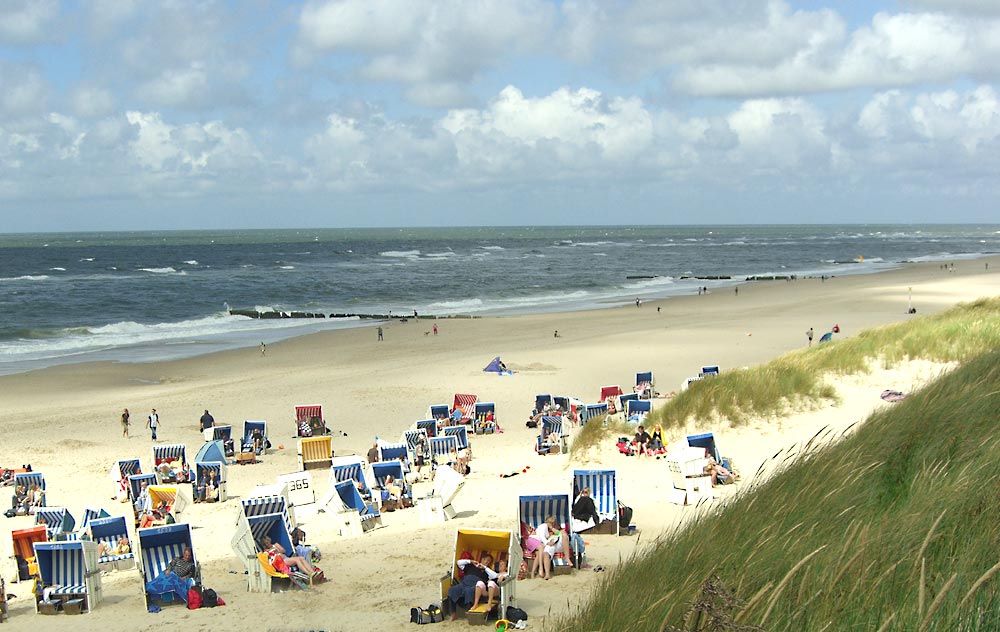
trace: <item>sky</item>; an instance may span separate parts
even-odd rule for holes
[[[398,0],[274,1],[0,0],[0,232],[382,226],[778,223],[1000,223],[1000,0]]]

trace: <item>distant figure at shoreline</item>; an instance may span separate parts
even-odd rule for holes
[[[558,330],[555,330],[554,333],[554,337],[556,338],[560,337],[559,334]]]
[[[377,340],[379,341],[383,341],[383,329],[380,325],[377,329]]]
[[[433,330],[433,335],[438,335],[438,325],[436,323],[433,325],[432,332]]]
[[[262,340],[259,347],[261,355],[264,356],[266,355],[266,346],[265,344]]]
[[[122,437],[128,439],[128,434],[130,422],[130,414],[127,408],[125,408],[121,416],[121,420],[123,433]]]
[[[806,333],[808,342],[808,346],[811,346],[812,342],[813,342],[814,330],[811,326],[808,331]]]

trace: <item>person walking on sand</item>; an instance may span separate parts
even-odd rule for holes
[[[438,325],[435,323],[433,326],[432,331],[433,329],[433,335],[438,335]]]
[[[152,408],[150,416],[149,414],[147,422],[147,426],[151,431],[151,437],[153,441],[157,441],[157,430],[160,423],[159,417],[157,412],[155,408]]]
[[[127,439],[129,435],[128,434],[130,422],[130,414],[127,408],[125,408],[121,416],[121,421],[123,434],[122,436]]]
[[[808,346],[811,346],[813,340],[814,332],[813,328],[811,327],[810,327],[806,334],[808,342]]]
[[[383,328],[380,326],[378,326],[377,331],[377,340],[379,341],[383,341]]]
[[[261,355],[264,356],[266,355],[266,346],[265,344],[262,340],[259,347]]]

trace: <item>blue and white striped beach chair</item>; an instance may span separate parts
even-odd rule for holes
[[[148,474],[141,474],[129,476],[128,481],[130,496],[134,502],[138,499],[142,491],[142,484],[145,483],[147,487],[157,484],[157,479],[155,474],[150,473]]]
[[[458,437],[451,435],[430,438],[429,445],[433,462],[438,465],[445,464],[451,461],[451,453],[458,450]]]
[[[441,427],[441,425],[449,422],[451,411],[450,405],[430,405],[427,417],[434,420],[437,427]]]
[[[583,488],[589,488],[591,497],[594,501],[598,513],[602,521],[587,533],[619,535],[618,522],[618,507],[616,477],[616,469],[575,469],[573,473],[572,497],[575,502]]]
[[[573,549],[576,539],[572,530],[570,494],[551,494],[549,495],[523,495],[519,497],[518,518],[518,533],[523,533],[522,524],[529,529],[533,529],[543,523],[548,516],[554,516],[559,527],[567,533],[567,540],[570,550],[558,552],[552,561],[554,572],[561,569],[565,573],[572,567]]]
[[[367,489],[371,489],[373,482],[371,478],[369,465],[363,457],[355,456],[347,457],[334,457],[330,472],[330,483],[331,487],[337,483],[349,480],[355,482],[359,482]]]
[[[475,405],[474,418],[474,434],[493,434],[497,426],[496,407],[495,402],[477,402]],[[492,420],[487,422],[487,418],[492,413]]]
[[[619,396],[619,406],[618,411],[627,413],[628,407],[630,401],[639,401],[639,396],[635,393],[629,393],[627,394],[623,394]]]
[[[417,444],[422,436],[425,442],[429,439],[426,430],[421,428],[404,431],[402,438],[411,454],[411,456],[415,453]]]
[[[437,436],[437,420],[433,419],[415,421],[416,430],[424,430],[428,438]]]
[[[115,497],[120,500],[126,500],[131,497],[128,482],[128,477],[142,473],[141,466],[139,458],[118,460],[111,470],[111,478],[115,480]]]
[[[581,420],[581,426],[586,425],[590,420],[602,417],[606,417],[608,413],[608,405],[605,403],[594,404],[586,405]]]
[[[53,597],[84,600],[82,610],[90,614],[104,596],[97,559],[97,543],[84,541],[34,543],[35,559],[38,565],[40,582],[44,592]],[[36,613],[40,610],[36,602]]]
[[[286,498],[282,495],[276,494],[247,498],[241,500],[241,506],[244,516],[251,517],[263,515],[284,514],[288,520],[287,528],[290,532],[294,527],[288,512],[288,506]]]
[[[353,522],[355,514],[360,521],[361,531],[366,532],[382,525],[380,510],[374,503],[367,502],[362,498],[353,481],[348,480],[336,484],[335,489],[345,508],[343,513],[348,515]],[[342,535],[349,536],[342,529]]]
[[[47,500],[47,495],[45,479],[42,473],[37,471],[33,472],[23,472],[14,474],[14,482],[15,486],[22,486],[28,491],[32,485],[37,485],[43,492],[40,506],[46,506]],[[32,513],[36,510],[33,506],[31,509]]]
[[[540,434],[537,436],[535,450],[540,454],[547,454],[551,452],[562,452],[563,422],[563,418],[556,416],[545,416],[541,417]],[[559,443],[555,443],[555,436],[559,436]]]
[[[158,466],[164,463],[170,463],[179,462],[187,480],[189,480],[189,464],[186,458],[186,446],[183,444],[165,444],[163,445],[154,445],[152,448],[154,472],[157,478],[158,483],[172,483],[176,481],[173,475],[165,476],[161,474]]]
[[[463,425],[458,426],[450,426],[442,429],[443,435],[444,437],[453,436],[457,439],[457,445],[459,450],[469,447],[467,426]]]
[[[379,457],[380,461],[394,461],[401,462],[405,471],[408,472],[410,469],[410,455],[408,446],[405,441],[400,443],[384,443],[379,446]]]
[[[76,525],[75,519],[66,507],[44,507],[38,508],[35,512],[35,525],[45,524],[50,541],[57,539],[64,540],[71,539],[70,537],[74,530]]]
[[[224,502],[228,499],[227,486],[227,475],[228,467],[225,462],[217,461],[195,462],[195,486],[194,491],[196,499],[211,502]],[[206,498],[200,498],[199,492],[210,478],[210,472],[215,472],[215,481],[218,488],[218,497],[214,499]]]
[[[547,404],[550,408],[554,406],[552,394],[539,394],[535,396],[535,410],[542,412]]]
[[[106,518],[110,516],[110,513],[103,509],[86,508],[80,525],[78,531],[82,533],[86,531],[93,520],[100,518]]]
[[[92,541],[98,544],[103,543],[113,550],[117,545],[119,539],[129,537],[126,521],[125,517],[120,516],[95,518],[89,524]],[[123,564],[134,566],[135,556],[133,552],[121,554],[110,554],[99,557],[98,564],[108,564],[117,570],[121,568]],[[136,544],[130,541],[130,547]]]
[[[634,390],[640,397],[640,399],[649,399],[652,395],[654,391],[655,383],[652,371],[647,372],[638,372],[636,375],[636,384]]]
[[[699,374],[699,377],[719,376],[720,372],[720,368],[719,365],[706,365],[708,366],[703,366]]]
[[[251,451],[253,448],[253,434],[255,430],[259,430],[262,436],[261,447],[257,454],[266,454],[269,444],[267,430],[267,421],[260,421],[244,420],[242,440],[242,452]]]
[[[632,423],[642,423],[651,411],[651,400],[645,400],[629,399],[626,404],[626,420]]]
[[[219,426],[213,426],[213,441],[222,441],[224,442],[232,439],[232,425],[221,425]]]
[[[385,461],[372,464],[373,475],[376,482],[376,487],[381,490],[381,501],[389,500],[389,490],[385,484],[387,477],[391,475],[395,484],[401,489],[402,497],[412,498],[412,494],[410,489],[406,482],[404,470],[400,461]]]
[[[163,574],[172,560],[183,556],[185,548],[192,547],[192,560],[195,565],[195,574],[193,584],[200,581],[200,569],[193,549],[190,524],[185,523],[177,523],[168,525],[139,529],[137,535],[139,550],[139,561],[147,607],[154,601],[164,603],[187,602],[187,593],[181,594],[176,592],[152,593],[144,589],[149,582]]]

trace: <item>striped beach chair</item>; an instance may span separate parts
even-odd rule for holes
[[[384,443],[379,446],[379,457],[380,461],[394,461],[401,462],[403,469],[408,473],[410,469],[410,454],[408,445],[405,441],[400,443]]]
[[[622,388],[618,385],[601,386],[599,402],[608,404],[609,408],[609,414],[614,414],[622,409],[618,399],[623,393]]]
[[[169,483],[174,482],[173,476],[165,476],[160,474],[158,466],[164,463],[169,463],[179,462],[187,480],[189,477],[189,466],[186,457],[186,446],[183,444],[165,444],[163,445],[154,445],[152,448],[154,472],[157,478],[157,483]]]
[[[269,445],[266,421],[258,421],[244,420],[242,440],[242,451],[246,452],[252,450],[253,444],[253,434],[255,430],[259,430],[262,436],[262,446],[259,454],[266,454]]]
[[[646,372],[638,372],[636,375],[636,380],[634,390],[638,395],[639,393],[641,399],[649,399],[652,395],[654,391],[655,383],[652,371]]]
[[[12,550],[15,557],[22,557],[28,564],[28,568],[30,576],[36,576],[38,572],[33,545],[37,543],[48,541],[48,536],[47,529],[43,526],[35,526],[23,529],[16,529],[11,531]]]
[[[497,426],[496,407],[495,402],[478,402],[475,404],[474,425],[474,430],[475,434],[493,434]],[[487,417],[492,413],[492,421],[486,421]]]
[[[110,476],[115,482],[115,497],[123,502],[131,497],[128,482],[130,476],[141,474],[141,465],[138,458],[118,460],[111,470]]]
[[[618,411],[627,413],[629,404],[629,402],[634,401],[639,401],[639,396],[635,393],[630,393],[619,396],[619,406]]]
[[[282,512],[249,516],[241,514],[237,522],[236,532],[231,543],[233,550],[245,565],[249,592],[266,593],[292,585],[309,590],[310,578],[303,573],[294,572],[290,574],[281,573],[272,566],[265,552],[261,550],[260,543],[265,536],[284,547],[290,556],[295,554],[289,527],[290,522],[286,512]]]
[[[344,521],[341,525],[341,534],[345,537],[352,537],[371,530],[382,525],[381,515],[379,510],[374,503],[367,502],[362,498],[353,481],[347,480],[335,484],[336,491],[343,504],[344,508],[339,517]]]
[[[423,430],[426,434],[428,438],[433,437],[437,435],[438,420],[434,419],[429,419],[425,420],[420,420],[414,423],[417,430]]]
[[[47,500],[47,495],[46,484],[44,476],[41,472],[25,472],[15,473],[14,478],[14,486],[22,486],[26,489],[30,489],[31,485],[37,485],[43,492],[41,503],[42,507],[46,506]],[[31,511],[34,512],[36,508],[32,507]]]
[[[519,497],[518,514],[518,534],[528,532],[543,523],[548,516],[555,516],[557,523],[562,530],[566,531],[570,550],[559,553],[553,558],[553,572],[568,573],[573,566],[571,562],[575,538],[572,529],[570,496],[566,494],[550,494],[548,495],[523,495]],[[530,553],[524,557],[534,557]]]
[[[129,536],[125,517],[120,516],[95,518],[89,523],[92,541],[98,544],[103,543],[113,549],[117,546],[118,540],[123,537],[128,538]],[[123,567],[130,567],[135,565],[135,556],[133,552],[128,553],[103,555],[98,558],[98,563],[108,565],[117,570]],[[135,546],[135,543],[130,542],[130,546]]]
[[[651,400],[629,399],[626,405],[626,419],[632,423],[642,423],[651,411]]]
[[[587,533],[619,535],[618,522],[618,507],[616,477],[616,469],[575,469],[573,473],[572,496],[574,502],[584,488],[589,488],[596,507],[602,521]]]
[[[369,465],[363,457],[355,456],[350,456],[346,457],[335,457],[331,467],[329,480],[331,487],[340,482],[347,481],[360,482],[367,489],[371,489],[373,483]]]
[[[387,477],[391,475],[394,480],[394,484],[400,487],[403,497],[412,499],[412,491],[406,482],[403,466],[400,461],[385,461],[372,464],[372,470],[376,483],[376,487],[380,489],[382,493],[381,499],[384,501],[389,498],[389,491],[385,484]]]
[[[442,420],[446,421],[450,416],[451,408],[447,405],[442,405],[430,405],[428,411],[428,418],[436,421],[439,425]]]
[[[433,462],[438,465],[447,463],[451,461],[451,454],[453,450],[457,452],[458,448],[458,437],[454,435],[447,435],[431,438],[429,441],[429,446]]]
[[[300,437],[311,436],[320,436],[328,433],[325,422],[321,405],[296,405],[295,412],[296,436]],[[303,432],[308,428],[308,434]]]
[[[232,425],[222,425],[220,426],[213,426],[212,431],[213,429],[212,440],[215,441],[222,441],[224,442],[232,439]]]
[[[147,609],[152,602],[169,603],[181,602],[186,603],[187,595],[174,592],[162,593],[152,593],[144,589],[149,582],[163,574],[172,560],[183,555],[185,548],[192,548],[195,571],[194,583],[200,583],[200,568],[193,548],[190,525],[182,522],[168,525],[139,529],[137,533],[139,552],[138,560],[141,572]]]
[[[425,429],[421,428],[404,431],[402,438],[411,454],[413,454],[420,439],[422,437],[425,442],[428,440],[428,435]]]
[[[563,451],[563,441],[564,433],[563,418],[556,416],[542,416],[540,426],[540,432],[536,439],[536,443],[535,450],[540,454],[545,454]],[[559,438],[559,443],[555,443],[554,439],[550,440],[556,434]]]
[[[155,474],[150,473],[148,474],[141,474],[133,475],[128,477],[128,483],[130,496],[133,500],[134,503],[136,499],[138,499],[141,493],[143,483],[145,483],[147,487],[153,485],[157,485],[157,479]]]
[[[463,425],[461,426],[450,426],[442,429],[443,435],[445,437],[454,436],[457,440],[458,449],[464,449],[469,447],[467,427]]]
[[[298,440],[298,450],[297,454],[299,469],[305,471],[310,468],[324,468],[332,466],[333,452],[332,437],[328,435],[323,436],[307,437],[303,437]]]
[[[151,485],[147,488],[147,492],[149,499],[149,505],[153,508],[159,507],[161,503],[166,503],[169,512],[177,516],[183,513],[193,501],[193,493],[191,485],[186,484],[182,485]]]
[[[601,403],[597,404],[586,405],[581,420],[581,426],[586,425],[590,420],[600,418],[606,417],[608,413],[608,405],[605,403]]]
[[[97,559],[97,543],[84,541],[36,543],[33,545],[41,586],[48,594],[65,600],[82,599],[81,610],[90,614],[104,596]],[[36,602],[36,612],[40,612],[41,602]]]
[[[195,491],[201,488],[210,478],[210,472],[215,472],[215,480],[218,487],[218,497],[214,502],[224,502],[228,499],[227,486],[227,477],[228,467],[225,462],[213,461],[195,462]]]
[[[35,526],[45,525],[50,540],[61,539],[68,539],[74,530],[77,522],[67,508],[61,507],[45,507],[39,508],[35,511]]]
[[[464,424],[469,423],[474,419],[475,409],[475,405],[479,398],[473,394],[454,394],[453,409],[458,409],[462,411],[462,418],[460,422]]]
[[[103,509],[86,508],[78,530],[81,533],[86,532],[92,521],[99,518],[106,518],[110,516],[110,513]]]
[[[498,570],[501,559],[505,563],[511,575],[498,583],[500,588],[497,617],[502,620],[506,615],[506,609],[514,605],[516,598],[517,570],[521,567],[522,551],[518,543],[518,533],[507,530],[476,528],[458,528],[456,534],[453,563],[450,574],[451,578],[451,585],[457,585],[462,574],[457,562],[468,554],[473,559],[478,561],[483,553],[489,553],[495,562],[494,570]],[[468,609],[468,613],[486,617],[493,606],[483,601],[476,609]]]

